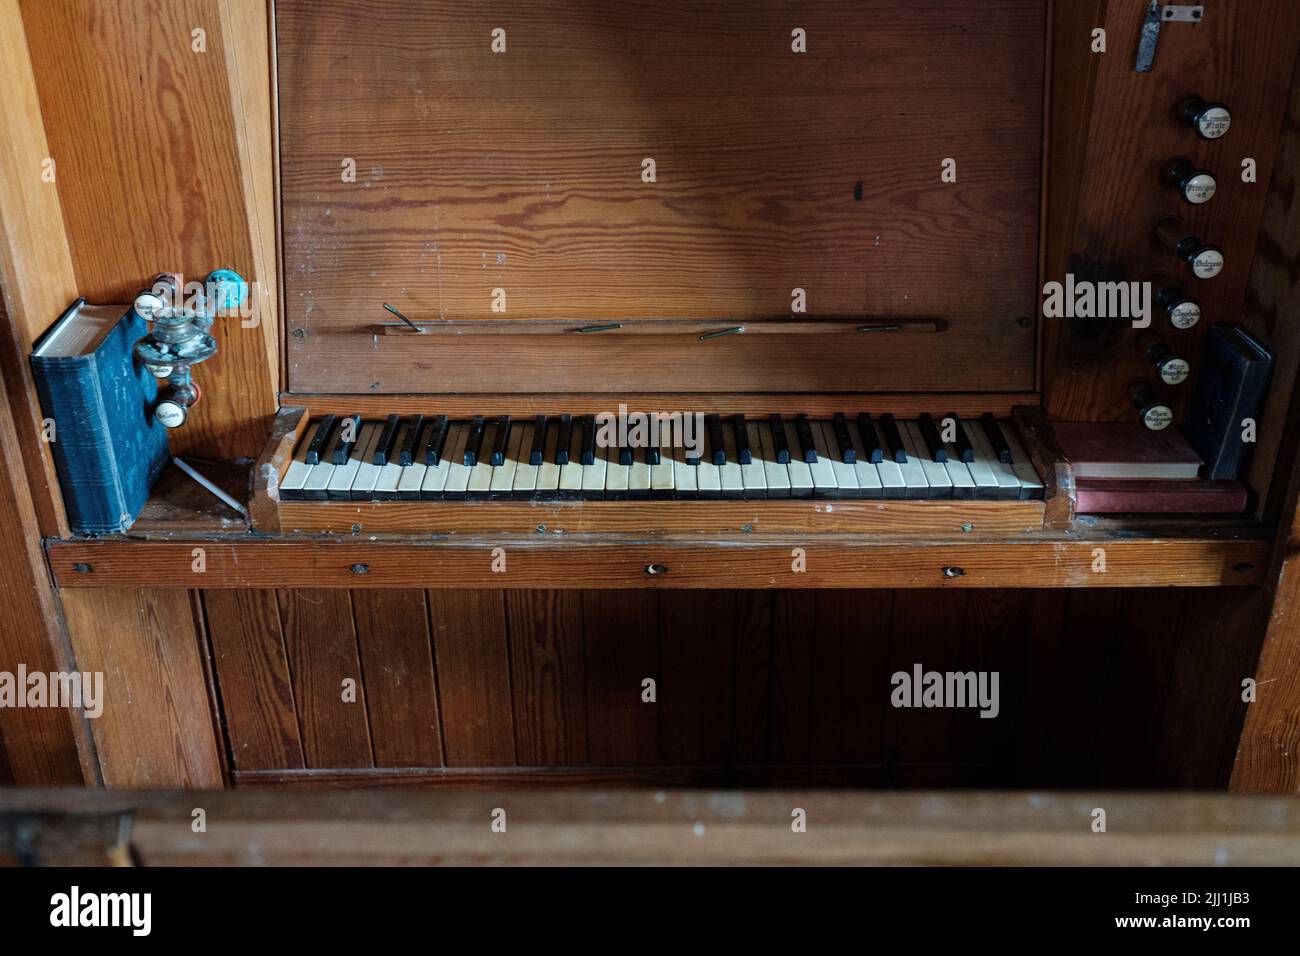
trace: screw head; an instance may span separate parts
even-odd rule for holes
[[[357,563],[350,566],[350,571],[355,574],[363,574],[368,573],[369,569],[368,565],[361,563]]]

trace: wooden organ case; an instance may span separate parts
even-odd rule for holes
[[[21,528],[11,559],[30,569],[33,629],[7,638],[7,653],[114,674],[135,689],[100,718],[7,728],[0,779],[151,785],[599,783],[1300,788],[1290,534],[1296,506],[1293,394],[1300,339],[1286,316],[1297,295],[1300,7],[1278,0],[1156,7],[1159,43],[1141,71],[1146,0],[745,3],[450,3],[409,0],[126,0],[109,8],[76,0],[1,0],[14,131],[4,203],[6,449]],[[159,268],[195,275],[222,263],[252,280],[255,316],[218,319],[220,353],[196,372],[205,394],[170,446],[246,507],[241,515],[170,469],[128,532],[91,538],[69,532],[26,359],[35,340],[73,298],[125,303]],[[1238,514],[1084,514],[1059,423],[1138,421],[1137,403],[1186,419],[1211,325],[1238,323],[1274,351],[1273,375],[1242,481],[1248,508]],[[1129,322],[1044,317],[1044,288],[1069,276],[1088,282],[1145,282],[1194,291],[1203,319],[1177,328],[1156,309],[1152,332],[1192,368],[1187,382],[1160,381]],[[891,676],[915,668],[1000,674],[999,714],[891,707]],[[698,423],[699,446],[594,440],[601,421],[654,412]],[[1222,272],[1203,282],[1154,232],[1166,216],[1222,253]],[[1166,169],[1175,156],[1218,177],[1211,202],[1182,202]],[[1206,139],[1181,107],[1194,95],[1232,110],[1228,134]],[[59,171],[48,183],[25,172],[48,156]]]

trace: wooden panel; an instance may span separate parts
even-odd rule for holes
[[[1097,3],[1057,4],[1081,15],[1061,17],[1054,80],[1064,91],[1063,109],[1053,108],[1051,189],[1054,196],[1046,278],[1060,281],[1071,271],[1078,279],[1144,281],[1159,272],[1171,277],[1202,301],[1204,319],[1192,330],[1176,331],[1157,315],[1152,328],[1192,362],[1194,375],[1207,327],[1240,318],[1300,34],[1300,7],[1289,0],[1263,0],[1207,9],[1205,20],[1196,26],[1168,25],[1162,31],[1155,70],[1145,75],[1134,72],[1133,50],[1147,3],[1135,0],[1111,0],[1101,22],[1079,22]],[[1133,420],[1134,412],[1125,395],[1132,378],[1153,379],[1152,369],[1138,356],[1130,324],[1046,319],[1044,386],[1048,413],[1063,420]],[[1202,282],[1152,238],[1153,223],[1167,215],[1177,216],[1197,236],[1224,249],[1226,265],[1220,276]],[[1184,203],[1158,179],[1163,163],[1182,155],[1217,174],[1218,194],[1201,207]],[[1174,116],[1174,106],[1192,92],[1231,105],[1232,130],[1219,141],[1202,141]],[[1176,387],[1157,387],[1165,400],[1182,412],[1195,381]],[[1089,52],[1090,27],[1104,26],[1111,49],[1103,56]],[[1257,160],[1257,183],[1243,183],[1240,176],[1243,156]]]
[[[504,593],[509,639],[516,756],[519,765],[582,765],[588,760],[584,659],[584,639],[580,593],[551,590],[517,590]]]
[[[585,662],[589,762],[596,766],[614,766],[655,764],[657,757],[658,704],[642,700],[644,679],[657,679],[659,655],[659,596],[653,591],[631,590],[623,591],[589,591],[581,593]]]
[[[668,765],[721,765],[730,762],[733,701],[731,673],[734,659],[736,593],[732,591],[684,592],[661,604],[660,635],[660,668],[656,687],[659,712],[659,750],[661,762]]]
[[[1195,586],[1256,585],[1264,580],[1270,543],[1252,538],[1126,537],[1122,532],[1116,536],[1044,538],[998,543],[976,540],[902,542],[888,538],[830,536],[807,546],[816,549],[805,573],[791,573],[790,542],[750,535],[700,541],[700,537],[662,538],[648,541],[601,537],[457,538],[420,544],[309,540],[261,541],[205,541],[207,568],[202,582],[205,587],[313,587],[354,588],[419,587],[436,580],[441,588],[620,588],[917,587],[921,588]],[[189,565],[193,543],[162,540],[59,541],[48,546],[50,565],[60,588],[131,586],[188,587],[196,582]],[[509,574],[492,572],[493,548],[508,548]],[[1108,573],[1092,573],[1093,550],[1103,545],[1108,553]],[[647,566],[665,566],[667,573],[647,574]]]
[[[445,761],[448,767],[499,767],[515,765],[515,753],[508,648],[502,591],[490,590],[451,591],[439,589],[427,593],[439,687]]]
[[[402,0],[281,0],[277,7],[289,382],[293,391],[480,391],[523,379],[538,391],[683,387],[704,390],[1013,389],[1033,386],[1034,327],[1017,319],[1035,314],[1045,3],[1012,1],[854,4],[762,2],[748,5],[743,18],[723,2],[617,5],[546,2],[500,8]],[[792,289],[808,291],[808,318],[939,316],[951,323],[944,334],[879,337],[734,336],[708,343],[655,341],[653,362],[635,336],[539,336],[427,341],[368,334],[387,300],[415,319],[501,320],[491,307],[496,288],[507,290],[507,319],[719,318],[722,323],[790,315]],[[807,30],[807,54],[791,53],[791,27]],[[491,53],[491,29],[507,28],[507,52]],[[941,183],[941,162],[957,159],[957,182]],[[641,182],[645,157],[656,161],[656,182]]]
[[[376,591],[355,591],[351,594],[365,686],[368,715],[376,767],[430,767],[442,765],[441,731],[438,719],[438,705],[424,592],[417,589]]]
[[[790,500],[786,501],[558,502],[403,502],[281,501],[277,517],[283,531],[389,534],[445,534],[625,532],[639,534],[708,532],[795,533],[861,532],[938,537],[979,530],[982,534],[1015,535],[1044,527],[1044,501],[1012,501]]]
[[[66,535],[69,531],[48,443],[40,441],[40,409],[28,360],[31,344],[78,295],[68,243],[61,227],[62,213],[57,189],[43,179],[51,153],[41,115],[32,62],[17,0],[0,0],[0,105],[4,117],[3,134],[0,138],[0,288],[4,300],[0,305],[0,365],[7,383],[4,393],[11,407],[17,431],[26,453],[22,456],[41,531],[45,535]]]
[[[64,592],[64,610],[79,671],[103,673],[103,714],[90,723],[105,785],[117,787],[221,788],[222,776],[216,729],[213,723],[193,609],[186,590],[105,590]]]
[[[57,185],[79,293],[93,301],[126,302],[159,271],[179,272],[196,282],[217,266],[231,266],[256,285],[261,312],[257,327],[243,328],[237,315],[217,320],[220,352],[195,372],[205,394],[185,427],[170,435],[174,451],[216,457],[254,456],[261,450],[275,405],[277,350],[273,209],[270,205],[272,165],[267,5],[257,0],[133,0],[93,5],[78,0],[21,0],[50,151],[57,163]],[[192,30],[205,30],[206,52],[195,52]]]
[[[304,758],[307,766],[317,768],[374,766],[363,681],[349,595],[345,590],[302,589],[280,590],[278,597],[295,703],[298,711]],[[344,681],[352,681],[350,688],[345,688]]]
[[[22,448],[10,406],[0,398],[0,527],[6,530],[0,538],[0,564],[5,570],[5,583],[0,592],[0,669],[13,673],[23,664],[31,674],[75,670],[57,599],[54,594],[39,541],[40,535],[32,494],[28,489]],[[88,725],[80,710],[51,707],[7,707],[0,709],[0,749],[8,750],[9,771],[18,782],[29,786],[92,783],[96,778]],[[0,372],[0,396],[8,377]]]
[[[270,590],[205,591],[203,602],[233,764],[237,771],[305,767],[293,690],[276,593]]]

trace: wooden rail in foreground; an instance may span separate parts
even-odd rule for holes
[[[1143,866],[1160,865],[1300,865],[1300,798],[1217,794],[1021,793],[888,793],[708,791],[410,792],[191,792],[0,790],[0,863],[181,865],[480,864],[1023,865]],[[206,810],[207,832],[192,832],[192,810]],[[1097,809],[1105,810],[1105,833],[1092,829]],[[791,827],[799,809],[805,811],[806,833]],[[504,812],[506,831],[494,832],[491,823]]]

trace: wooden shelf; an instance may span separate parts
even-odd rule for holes
[[[1039,532],[1000,540],[971,535],[924,539],[877,535],[635,535],[555,533],[421,536],[194,534],[137,539],[122,537],[48,542],[46,552],[58,587],[171,587],[194,588],[290,587],[719,588],[1116,587],[1256,585],[1262,584],[1273,542],[1260,528],[1255,533],[1135,536],[1130,532]],[[1098,571],[1098,549],[1104,549],[1105,571]],[[798,549],[805,570],[794,570]]]

